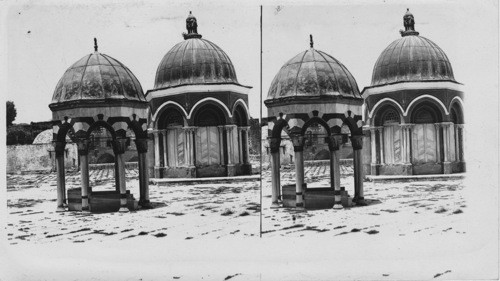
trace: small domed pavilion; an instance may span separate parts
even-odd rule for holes
[[[165,54],[157,69],[154,88],[146,93],[146,98],[150,104],[150,127],[154,136],[154,174],[155,178],[172,177],[206,177],[244,175],[252,173],[249,161],[248,130],[249,130],[248,93],[251,87],[239,84],[234,67],[228,55],[217,45],[205,39],[197,31],[198,26],[196,18],[190,13],[186,21],[187,33],[183,34],[184,40],[176,45]]]
[[[91,143],[91,137],[94,131],[107,131],[111,138],[110,142],[115,156],[116,189],[110,196],[119,199],[119,212],[127,212],[131,205],[126,203],[130,196],[127,192],[125,180],[125,164],[122,156],[127,149],[133,136],[138,151],[140,197],[139,204],[144,208],[150,207],[148,185],[147,162],[147,104],[140,84],[137,79],[127,67],[110,56],[98,52],[97,42],[94,38],[94,52],[85,56],[68,68],[58,83],[49,106],[52,112],[53,128],[53,141],[55,149],[57,168],[57,211],[64,211],[67,204],[67,194],[65,186],[64,151],[67,135],[78,145],[81,174],[81,209],[85,211],[92,210],[95,202],[92,198],[100,193],[93,193],[92,188],[89,184],[89,171],[88,154]]]
[[[405,30],[400,31],[402,37],[391,43],[380,55],[373,70],[371,85],[363,90],[362,94],[365,99],[365,120],[371,131],[371,150],[371,163],[364,167],[369,174],[376,175],[447,174],[465,171],[463,152],[463,94],[460,83],[455,80],[450,61],[442,49],[432,41],[419,35],[414,26],[414,17],[408,10],[403,18]]]
[[[363,144],[363,140],[361,108],[363,103],[356,81],[346,67],[335,58],[324,52],[314,49],[311,35],[310,48],[298,54],[285,63],[272,81],[265,104],[268,109],[268,137],[271,154],[272,184],[272,208],[278,208],[282,195],[280,180],[280,155],[279,150],[283,129],[291,139],[294,147],[296,179],[295,190],[295,208],[308,208],[307,199],[304,206],[304,188],[308,187],[304,183],[304,166],[303,149],[310,131],[316,132],[322,132],[322,138],[328,145],[330,156],[331,189],[334,196],[330,206],[334,208],[342,208],[341,201],[339,153],[340,146],[347,141],[347,134],[343,134],[342,128],[345,124],[349,128],[352,145],[354,151],[355,193],[353,201],[360,205],[365,204],[363,193],[363,183],[361,151]]]

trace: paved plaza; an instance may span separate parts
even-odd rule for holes
[[[316,236],[333,237],[341,235],[372,235],[423,236],[441,235],[446,232],[452,236],[466,235],[467,227],[463,222],[463,213],[467,211],[467,203],[462,194],[464,186],[462,180],[456,178],[445,181],[393,182],[364,182],[365,196],[369,205],[364,207],[354,207],[341,210],[309,210],[305,212],[297,212],[293,209],[286,208],[270,209],[271,201],[271,180],[270,171],[266,170],[262,175],[263,193],[263,236],[286,236],[298,237],[315,235]],[[330,180],[329,166],[306,167],[305,180],[309,187],[329,186]],[[349,166],[341,166],[341,183],[352,198],[354,191],[353,169]],[[295,184],[295,173],[293,167],[281,167],[281,185]]]
[[[139,210],[128,213],[84,214],[80,212],[72,212],[56,213],[56,174],[7,175],[8,186],[6,195],[8,208],[7,230],[9,244],[26,243],[49,243],[64,240],[68,240],[76,243],[133,239],[139,237],[151,237],[151,239],[160,239],[166,237],[184,239],[196,239],[206,237],[217,239],[229,236],[242,237],[259,236],[259,181],[252,181],[232,183],[213,183],[186,185],[177,183],[164,186],[150,185],[150,199],[154,208],[150,210]],[[92,170],[90,174],[90,183],[94,190],[114,190],[113,169],[103,169],[101,170]],[[126,169],[127,187],[137,200],[139,196],[138,170]],[[79,187],[81,175],[77,172],[68,172],[66,179],[67,189]]]

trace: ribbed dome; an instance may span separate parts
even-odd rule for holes
[[[212,42],[200,38],[187,36],[187,39],[175,45],[163,58],[157,70],[154,89],[172,87],[181,85],[198,84],[238,83],[235,71],[232,63],[230,59],[224,51]]]
[[[356,81],[346,67],[333,57],[321,51],[312,48],[300,53],[284,64],[272,82],[268,94],[267,100],[295,96],[320,96],[324,95],[350,97],[361,98]]]
[[[391,43],[380,55],[374,67],[371,86],[383,85],[391,83],[402,82],[429,81],[455,81],[451,65],[444,51],[432,41],[419,35],[414,29],[413,15],[408,10],[404,17],[406,30],[400,32],[403,37]]]
[[[125,100],[146,101],[140,83],[130,70],[120,62],[106,55],[96,52],[85,56],[68,68],[58,83],[52,98],[52,103],[59,103],[77,100],[93,100],[116,99]]]

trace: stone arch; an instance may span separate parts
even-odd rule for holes
[[[233,120],[236,125],[241,126],[248,126],[248,116],[247,111],[245,111],[244,107],[239,104],[237,105],[236,105],[233,111]]]
[[[449,113],[450,111],[450,121],[451,121],[456,124],[464,124],[463,107],[461,103],[457,100],[453,100],[450,104]]]
[[[230,111],[224,103],[217,99],[211,97],[207,97],[195,103],[195,104],[191,109],[190,113],[188,115],[188,119],[194,119],[194,118],[197,114],[200,108],[207,104],[211,104],[216,106],[221,109],[221,110],[224,114],[226,120],[226,124],[228,124],[232,115]]]
[[[328,125],[324,120],[320,118],[315,116],[306,121],[302,127],[301,131],[301,135],[304,136],[307,129],[309,127],[313,124],[316,123],[320,125],[326,129],[327,135],[331,135],[331,131]]]
[[[415,124],[430,123],[438,123],[443,122],[444,118],[443,112],[436,104],[429,101],[423,100],[414,106],[410,112],[410,122]]]
[[[182,113],[183,116],[187,121],[188,117],[189,119],[188,114],[184,108],[178,103],[173,101],[168,101],[164,103],[156,110],[156,112],[155,113],[151,115],[151,120],[153,124],[153,128],[158,129],[158,122],[159,118],[166,110],[174,108],[175,109]]]
[[[439,122],[443,122],[442,121],[449,113],[448,111],[442,102],[437,98],[433,96],[427,95],[423,95],[418,97],[411,101],[406,110],[404,116],[410,116],[410,120],[412,120],[411,116],[417,107],[418,108],[420,104],[425,104],[432,105],[432,106],[435,110],[439,111],[441,117]]]
[[[87,139],[90,139],[91,132],[100,127],[102,127],[106,129],[110,132],[111,135],[113,140],[116,139],[116,133],[112,126],[108,123],[104,121],[100,120],[97,121],[91,124],[87,131],[86,136]]]
[[[397,109],[401,116],[405,116],[405,113],[401,105],[395,100],[391,98],[383,98],[374,105],[371,111],[369,111],[368,116],[369,118],[373,120],[374,119],[373,116],[376,116],[381,108],[389,104],[394,106]]]
[[[387,103],[379,107],[379,108],[373,118],[372,123],[374,126],[383,126],[385,122],[386,123],[391,120],[395,123],[400,123],[404,120],[402,112],[396,107],[392,104],[391,103]]]
[[[216,104],[208,102],[197,108],[192,117],[191,121],[194,126],[202,127],[209,126],[215,126],[224,125],[228,123],[228,116],[224,114],[223,110]]]
[[[109,163],[113,163],[115,162],[115,158],[112,154],[108,153],[104,153],[98,157],[96,161],[99,164]]]
[[[158,117],[155,123],[157,129],[164,129],[170,126],[170,127],[175,126],[185,126],[187,122],[186,117],[181,110],[177,109],[179,108],[173,105],[171,105],[164,108],[161,113]]]
[[[248,120],[250,116],[248,107],[246,103],[245,103],[243,99],[238,99],[233,105],[232,111],[231,111],[234,116],[236,109],[237,111],[237,107],[242,107],[243,111],[247,117],[247,121]]]

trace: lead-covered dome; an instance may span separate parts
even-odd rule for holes
[[[402,82],[437,81],[455,81],[452,68],[448,58],[442,49],[432,41],[419,35],[414,29],[414,21],[413,16],[408,10],[404,16],[404,21],[405,31],[401,31],[402,38],[394,41],[383,51],[376,62],[373,72],[371,86],[375,86],[393,83]]]
[[[111,99],[141,101],[145,101],[145,99],[142,88],[139,82],[132,72],[124,65],[115,59],[107,55],[99,53],[96,44],[94,53],[85,56],[68,68],[58,83],[54,92],[52,100],[52,104],[80,100],[102,100]]]
[[[314,49],[311,37],[311,48],[295,56],[284,64],[273,80],[268,93],[267,100],[298,96],[339,96],[346,97],[361,98],[357,84],[354,78],[345,66],[333,57],[326,53]]]
[[[191,11],[186,21],[186,25],[188,32],[183,34],[185,40],[177,44],[166,53],[159,65],[156,74],[154,89],[158,89],[193,84],[210,84],[231,83],[238,84],[236,73],[233,65],[228,55],[219,47],[215,44],[207,40],[202,39],[202,35],[197,33],[197,22]]]

